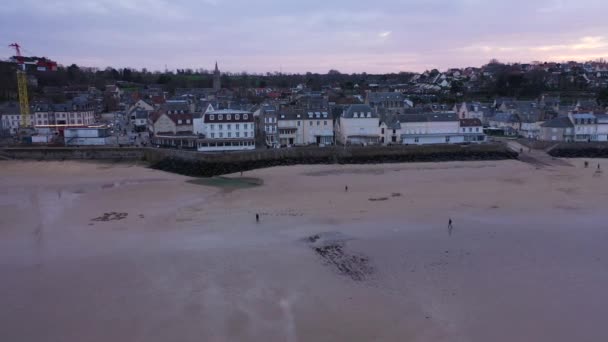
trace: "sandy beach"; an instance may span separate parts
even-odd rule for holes
[[[190,178],[133,165],[85,162],[46,162],[0,161],[0,341],[126,341],[491,341],[607,341],[608,289],[608,173],[595,171],[598,160],[590,160],[591,168],[584,169],[582,160],[568,160],[543,166],[513,161],[422,163],[379,165],[322,165],[279,167],[246,172],[242,176],[261,180],[262,186],[226,188],[194,184]],[[448,219],[454,220],[453,233],[448,235]]]

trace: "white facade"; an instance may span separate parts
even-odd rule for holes
[[[146,118],[136,118],[134,122],[134,125],[139,127],[143,127],[147,125],[148,119]]]
[[[379,118],[375,117],[371,117],[371,113],[369,113],[370,118],[364,117],[350,118],[340,117],[336,133],[339,141],[343,144],[373,144],[378,143],[380,136]],[[368,112],[363,115],[367,116]]]
[[[597,119],[597,131],[596,133],[597,137],[597,141],[608,141],[608,115],[604,115],[602,116],[598,116]]]
[[[483,117],[484,117],[482,109],[480,103],[475,103],[468,105],[465,101],[461,105],[457,105],[453,108],[457,112],[460,119],[478,119],[483,121]]]
[[[269,145],[273,145],[278,141],[276,141],[278,134],[278,121],[276,117],[274,116],[265,116],[264,119],[263,124],[264,132],[266,136],[266,143]]]
[[[540,126],[542,122],[522,122],[521,125],[519,132],[520,135],[526,138],[533,139],[537,139],[540,135]]]
[[[380,125],[380,132],[381,140],[380,142],[384,144],[390,144],[401,143],[400,137],[401,135],[401,128],[397,129],[396,127],[392,126],[393,127],[388,127],[386,123],[382,122]]]
[[[2,128],[6,130],[11,134],[15,134],[18,130],[21,125],[21,115],[19,114],[3,114],[2,117]],[[33,115],[29,115],[30,121],[30,127],[34,125],[34,122]]]
[[[193,133],[196,135],[203,135],[206,133],[205,130],[204,117],[202,116],[198,117],[194,117],[193,120]]]
[[[87,111],[68,111],[46,112],[36,112],[32,115],[35,126],[44,125],[83,125],[81,126],[91,125],[95,123],[95,116],[93,110],[89,110]]]
[[[66,128],[64,131],[64,141],[66,146],[85,145],[105,145],[110,143],[110,137],[108,128]]]
[[[279,141],[281,145],[286,146],[315,144],[322,145],[332,145],[334,142],[334,129],[332,120],[327,112],[309,112],[305,114],[297,114],[293,113],[287,114],[279,114],[277,129],[279,133]]]
[[[592,114],[569,114],[569,120],[573,123],[574,127],[574,141],[582,142],[589,141],[598,141],[597,130],[598,126],[596,117]]]
[[[200,122],[197,122],[197,129],[196,134],[202,134],[206,137],[197,141],[197,150],[202,152],[225,151],[248,150],[255,149],[255,129],[253,113],[245,111],[231,110],[221,110],[209,111],[203,115],[202,128]]]
[[[428,114],[414,120],[401,123],[402,133],[401,137],[403,144],[414,144],[418,145],[429,144],[438,144],[461,143],[465,142],[465,134],[461,132],[460,124],[456,114],[447,115],[435,114]]]

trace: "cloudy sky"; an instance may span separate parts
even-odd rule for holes
[[[0,35],[7,45],[15,40],[24,47],[26,53],[47,56],[65,65],[75,63],[79,65],[99,67],[145,67],[152,70],[183,68],[211,68],[217,59],[222,70],[257,72],[326,72],[332,68],[344,72],[381,72],[422,71],[427,69],[482,65],[492,58],[507,62],[528,62],[536,60],[584,60],[608,57],[608,0],[436,0],[244,0],[18,0],[4,2],[0,6]],[[11,49],[1,48],[0,58],[11,56]]]

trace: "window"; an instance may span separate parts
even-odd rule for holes
[[[177,124],[182,124],[182,120],[178,120]]]
[[[240,129],[240,124],[235,124],[235,129],[238,130]]]
[[[371,112],[368,112],[367,115],[368,118],[371,118]]]
[[[231,124],[227,124],[226,127],[227,125],[227,130],[230,130],[231,128]]]
[[[244,137],[248,137],[248,132],[244,132]]]
[[[476,127],[475,131],[478,132],[479,132],[479,127]]]
[[[221,114],[218,115],[218,120],[223,120],[223,115]]]
[[[235,135],[238,139],[240,136],[240,132],[236,132]]]
[[[243,117],[244,120],[248,120],[248,114],[244,114]]]
[[[469,132],[472,132],[472,127],[469,127]]]
[[[355,112],[354,111],[353,118],[358,118],[358,114],[359,113]]]
[[[235,120],[240,120],[240,115],[239,114],[235,114]]]
[[[462,129],[463,134],[466,130],[466,128],[462,128]]]
[[[228,132],[227,135],[228,138],[231,138],[231,132]]]
[[[244,129],[247,130],[248,128],[248,124],[244,124]]]
[[[213,121],[215,117],[215,115],[209,115],[210,122],[211,121]]]
[[[298,127],[301,126],[301,122],[299,121],[297,121],[297,125]]]
[[[385,130],[383,127],[381,130],[381,134],[385,134]]]
[[[223,129],[223,125],[221,124],[218,125],[219,130],[222,130]]]
[[[223,134],[221,131],[219,134],[219,138],[223,138]]]
[[[318,127],[320,125],[320,121],[318,121],[316,123]]]
[[[393,130],[393,134],[396,134],[396,130],[394,128]]]
[[[212,133],[210,134],[211,138],[215,138],[215,133]]]
[[[210,125],[210,130],[212,130],[213,131],[215,127],[215,125],[213,124]]]
[[[226,117],[227,120],[231,120],[231,114],[227,114]]]
[[[415,139],[414,137],[414,142],[417,143],[419,142],[419,138],[417,136]]]
[[[450,137],[446,137],[445,140],[446,144],[448,142],[450,142]]]
[[[328,125],[327,124],[327,121],[324,121],[324,126]]]
[[[311,121],[309,121],[309,126],[313,126],[313,122]]]

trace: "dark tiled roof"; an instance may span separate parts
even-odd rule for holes
[[[463,127],[473,127],[482,126],[482,122],[478,119],[474,118],[470,119],[460,119],[460,126]]]
[[[376,112],[368,105],[362,104],[355,104],[350,106],[349,106],[343,114],[342,117],[347,118],[354,118],[354,114],[357,113],[359,117],[362,117],[360,113],[364,113],[364,117],[367,118],[369,113],[371,118],[378,118],[378,116]]]
[[[458,121],[459,119],[458,115],[455,113],[433,113],[429,114],[426,114],[427,118],[429,122],[435,122],[454,121]]]
[[[193,123],[193,115],[191,114],[167,114],[168,117],[177,125],[192,125]],[[181,119],[181,124],[177,122]],[[189,123],[186,123],[186,120],[189,120]]]
[[[501,112],[497,112],[492,119],[493,121],[504,122],[520,122],[519,117],[515,114]]]
[[[377,103],[377,102],[390,101],[403,101],[405,98],[403,94],[398,92],[372,92],[368,93],[367,98],[370,103],[372,102]]]
[[[574,127],[572,123],[568,117],[560,117],[553,119],[544,123],[541,125],[542,127],[557,128],[570,128]]]
[[[210,123],[214,122],[219,123],[241,123],[249,123],[255,121],[252,113],[248,111],[234,110],[225,109],[223,110],[216,110],[205,113],[204,118],[205,122],[209,122]],[[213,120],[211,120],[211,116],[213,116]],[[220,114],[222,118],[220,120]],[[238,114],[238,120],[236,119]],[[227,117],[230,116],[230,119]]]

